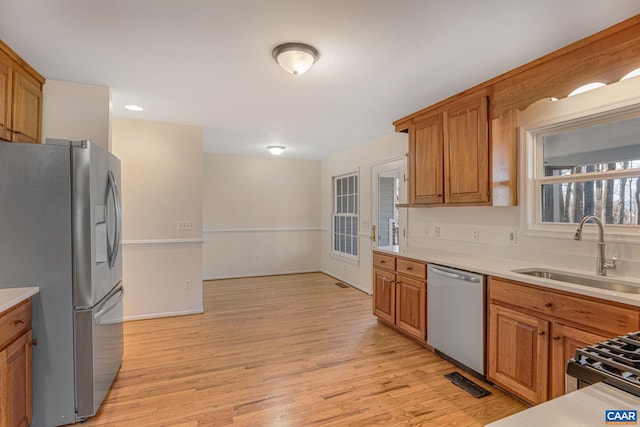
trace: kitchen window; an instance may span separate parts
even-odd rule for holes
[[[357,172],[332,178],[333,182],[334,205],[332,219],[332,252],[357,259],[358,253],[358,207],[359,201],[358,194],[359,190]]]
[[[640,118],[637,111],[633,113],[627,111],[618,113],[612,112],[594,117],[589,117],[532,132],[532,156],[534,160],[532,170],[533,192],[535,211],[535,225],[548,230],[545,226],[577,223],[584,215],[592,214],[597,216],[617,234],[637,233],[640,222]]]

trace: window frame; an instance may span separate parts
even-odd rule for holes
[[[544,176],[544,163],[543,142],[544,136],[554,133],[559,130],[568,131],[591,125],[601,124],[633,117],[640,117],[640,104],[634,104],[626,107],[614,109],[601,109],[593,111],[588,114],[578,115],[569,119],[561,117],[554,121],[520,128],[519,138],[525,142],[525,151],[526,155],[521,166],[524,171],[524,191],[526,203],[525,215],[527,228],[524,235],[539,237],[548,237],[565,238],[574,234],[576,227],[576,223],[542,222],[542,189],[544,185],[572,182],[582,182],[594,180],[603,180],[619,178],[640,177],[640,168],[633,169],[580,173],[570,175]],[[604,224],[608,241],[618,242],[640,242],[640,225]],[[595,237],[595,230],[589,231],[585,230],[586,235]]]
[[[331,254],[343,258],[356,262],[359,260],[360,253],[359,230],[360,200],[360,181],[359,170],[338,175],[332,177],[332,199],[331,222]],[[341,248],[336,248],[336,235],[339,231],[335,227],[335,222],[338,217],[348,218],[356,223],[354,233],[347,236],[355,240],[355,255],[351,253],[339,250]],[[340,196],[355,197],[353,206],[356,212],[337,212],[338,208],[338,181],[349,178],[355,176],[355,192]]]

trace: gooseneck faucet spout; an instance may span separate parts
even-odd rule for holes
[[[616,255],[611,260],[607,260],[605,256],[604,229],[602,222],[599,217],[590,214],[582,217],[574,236],[574,240],[581,240],[583,226],[587,221],[591,220],[598,225],[598,239],[597,243],[598,247],[596,263],[596,275],[606,276],[607,270],[610,269],[616,269]]]

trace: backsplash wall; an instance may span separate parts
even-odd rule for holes
[[[583,241],[573,241],[573,233],[559,234],[557,238],[538,237],[527,234],[526,225],[522,224],[521,213],[523,206],[517,207],[453,207],[431,208],[409,208],[407,229],[409,246],[432,248],[465,253],[527,261],[536,266],[541,265],[582,270],[591,273],[595,272],[596,254],[596,244],[594,236],[585,236]],[[640,278],[640,244],[616,242],[609,240],[605,231],[606,255],[610,259],[616,252],[619,256],[617,271],[612,270],[607,274]],[[515,243],[509,242],[509,234],[515,232]],[[585,232],[596,225],[586,224]],[[474,240],[474,229],[477,230],[478,240]],[[440,236],[436,236],[436,228],[439,228]]]

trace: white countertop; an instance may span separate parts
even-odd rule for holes
[[[600,427],[606,425],[605,410],[640,410],[640,397],[638,397],[603,383],[597,383],[541,404],[487,425],[487,427],[536,427],[543,426],[566,427],[583,427],[596,426]]]
[[[640,294],[633,294],[617,292],[569,283],[562,282],[516,273],[511,270],[531,268],[539,268],[553,270],[560,270],[575,274],[597,277],[593,272],[577,270],[564,267],[560,268],[543,264],[509,259],[460,253],[435,249],[412,247],[396,247],[391,247],[375,249],[377,251],[418,260],[429,263],[439,264],[482,274],[494,276],[537,285],[545,287],[637,306],[640,306]],[[634,278],[620,277],[625,282],[640,287],[640,280]],[[615,282],[616,276],[610,275],[610,279]]]
[[[1,313],[15,306],[21,302],[40,292],[38,287],[23,287],[21,288],[12,288],[0,289],[0,313]]]

